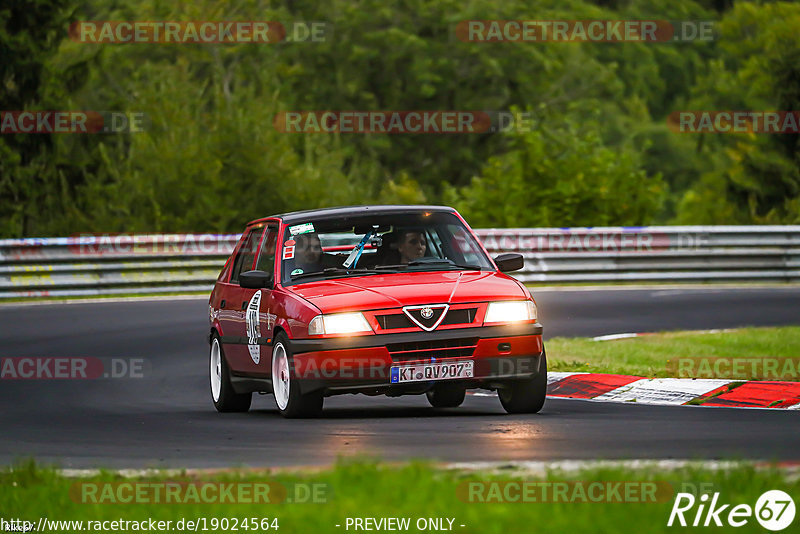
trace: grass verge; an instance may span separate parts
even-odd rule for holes
[[[706,378],[755,379],[766,379],[796,381],[800,380],[800,327],[770,327],[766,328],[744,328],[731,331],[707,332],[677,331],[608,341],[594,341],[588,338],[556,338],[546,341],[549,371],[576,371],[656,377],[687,377],[681,370],[693,370],[694,377]],[[776,365],[777,373],[772,373],[766,362]],[[737,361],[742,363],[739,374],[733,366]],[[718,359],[724,359],[724,365],[714,368]],[[710,371],[711,375],[705,376],[705,371]],[[682,360],[688,364],[681,367]]]
[[[776,467],[757,468],[745,463],[718,469],[693,466],[670,470],[653,466],[639,468],[601,467],[564,471],[550,470],[545,474],[533,475],[511,469],[488,472],[478,472],[443,469],[424,463],[392,465],[363,460],[342,462],[328,469],[302,473],[233,471],[220,474],[148,474],[147,478],[124,478],[109,472],[82,479],[67,478],[29,462],[0,472],[0,499],[3,519],[18,518],[38,524],[39,518],[68,521],[84,521],[83,530],[87,530],[86,521],[143,520],[171,521],[174,528],[180,520],[205,521],[206,531],[231,531],[234,519],[239,520],[237,531],[273,531],[275,518],[280,532],[352,532],[354,527],[346,528],[348,518],[389,517],[410,518],[410,532],[418,532],[416,521],[421,518],[452,519],[452,531],[484,534],[526,532],[617,533],[634,524],[641,532],[665,532],[675,530],[666,526],[677,492],[720,494],[719,503],[755,505],[759,496],[767,490],[779,489],[795,496],[800,493],[797,476]],[[175,504],[136,502],[126,504],[84,503],[76,486],[87,484],[120,488],[120,483],[159,484],[166,481],[203,483],[266,483],[287,488],[289,499],[309,485],[326,488],[321,502],[292,502],[249,504],[187,503]],[[657,486],[656,492],[620,492],[617,499],[612,488],[615,483],[626,483],[623,487]],[[739,532],[764,532],[753,516]],[[526,493],[506,490],[519,487],[522,481],[534,490]],[[599,491],[589,491],[589,483],[606,482]],[[212,527],[223,518],[228,518],[228,528]],[[692,522],[697,505],[685,516]],[[252,529],[250,519],[258,519],[258,529]],[[268,518],[271,528],[264,529],[261,521]],[[588,495],[601,496],[595,503]],[[606,502],[607,498],[627,502]],[[568,489],[557,494],[558,486]],[[241,528],[245,518],[249,528]],[[496,502],[510,498],[515,502]],[[70,531],[80,530],[74,523]],[[494,494],[492,488],[504,488]]]

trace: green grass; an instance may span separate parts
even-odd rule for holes
[[[791,358],[796,368],[800,358],[800,327],[771,327],[767,328],[747,328],[718,333],[686,332],[667,332],[640,337],[605,341],[593,341],[587,338],[555,338],[546,342],[549,371],[577,371],[620,374],[650,377],[679,377],[677,358]],[[799,376],[790,374],[781,374],[781,380],[800,380]],[[768,377],[735,375],[735,379],[764,378]]]
[[[566,472],[550,471],[544,476],[535,476],[511,469],[480,473],[441,469],[424,463],[413,463],[393,466],[361,460],[340,463],[329,469],[301,473],[235,472],[171,476],[161,474],[141,479],[124,479],[112,473],[79,479],[64,478],[52,470],[38,467],[32,463],[17,466],[15,470],[0,471],[0,500],[3,519],[20,518],[35,522],[42,516],[52,520],[171,520],[207,518],[278,518],[279,533],[344,532],[347,517],[409,517],[413,521],[409,532],[419,532],[413,525],[417,518],[438,517],[455,519],[453,531],[468,533],[522,533],[526,532],[619,533],[634,525],[641,532],[668,532],[667,522],[677,491],[720,493],[720,502],[754,506],[759,495],[770,489],[780,489],[794,496],[800,495],[800,481],[775,467],[757,469],[747,463],[716,470],[694,466],[677,469],[600,467]],[[145,482],[189,480],[197,481],[278,483],[292,488],[296,484],[326,484],[328,501],[317,503],[245,504],[86,504],[69,492],[75,483],[118,482],[123,480]],[[608,503],[604,502],[468,502],[467,482],[522,481],[567,481],[658,482],[657,502]],[[738,532],[763,532],[755,518]]]

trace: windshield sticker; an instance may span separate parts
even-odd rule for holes
[[[298,268],[293,270],[292,270],[290,274],[293,276],[300,275],[298,274],[303,274],[304,270],[300,268]]]
[[[295,254],[295,248],[294,244],[289,246],[284,246],[283,251],[282,259],[284,260],[293,259]]]
[[[290,239],[283,244],[286,246],[294,246],[296,243],[294,239]]]
[[[306,224],[297,225],[289,227],[290,235],[295,236],[301,234],[316,232],[314,228],[313,223],[304,223]]]

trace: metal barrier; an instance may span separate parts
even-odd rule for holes
[[[621,227],[521,229],[481,229],[476,232],[490,253],[519,252],[525,257],[525,268],[513,275],[520,280],[533,283],[566,282],[762,280],[787,282],[800,280],[800,226],[668,226],[664,227]],[[0,240],[0,299],[12,298],[208,291],[238,239],[238,234],[166,235],[102,235],[59,238],[11,239]]]
[[[524,282],[704,281],[766,280],[787,282],[800,280],[800,226],[689,226],[539,229],[485,229],[477,232],[491,254],[510,251],[522,253],[525,258],[525,269],[514,276]]]

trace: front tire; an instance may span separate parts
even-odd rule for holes
[[[235,392],[230,380],[230,370],[227,364],[220,344],[219,337],[215,334],[212,339],[210,350],[210,360],[209,365],[211,394],[213,403],[218,412],[247,412],[251,405],[252,397],[252,393],[239,394]]]
[[[506,412],[511,414],[536,413],[541,410],[545,402],[547,387],[547,365],[546,356],[543,352],[540,371],[535,377],[527,379],[509,381],[504,388],[498,389],[498,394],[501,403]]]
[[[300,391],[299,383],[296,377],[292,375],[292,354],[287,335],[280,333],[274,339],[272,358],[272,376],[273,390],[277,407],[282,416],[286,418],[301,418],[317,416],[322,411],[324,399],[321,391],[316,391],[303,395]]]
[[[427,399],[433,408],[454,408],[460,406],[465,399],[466,389],[463,385],[451,383],[440,383],[435,385],[432,389],[426,392]]]

